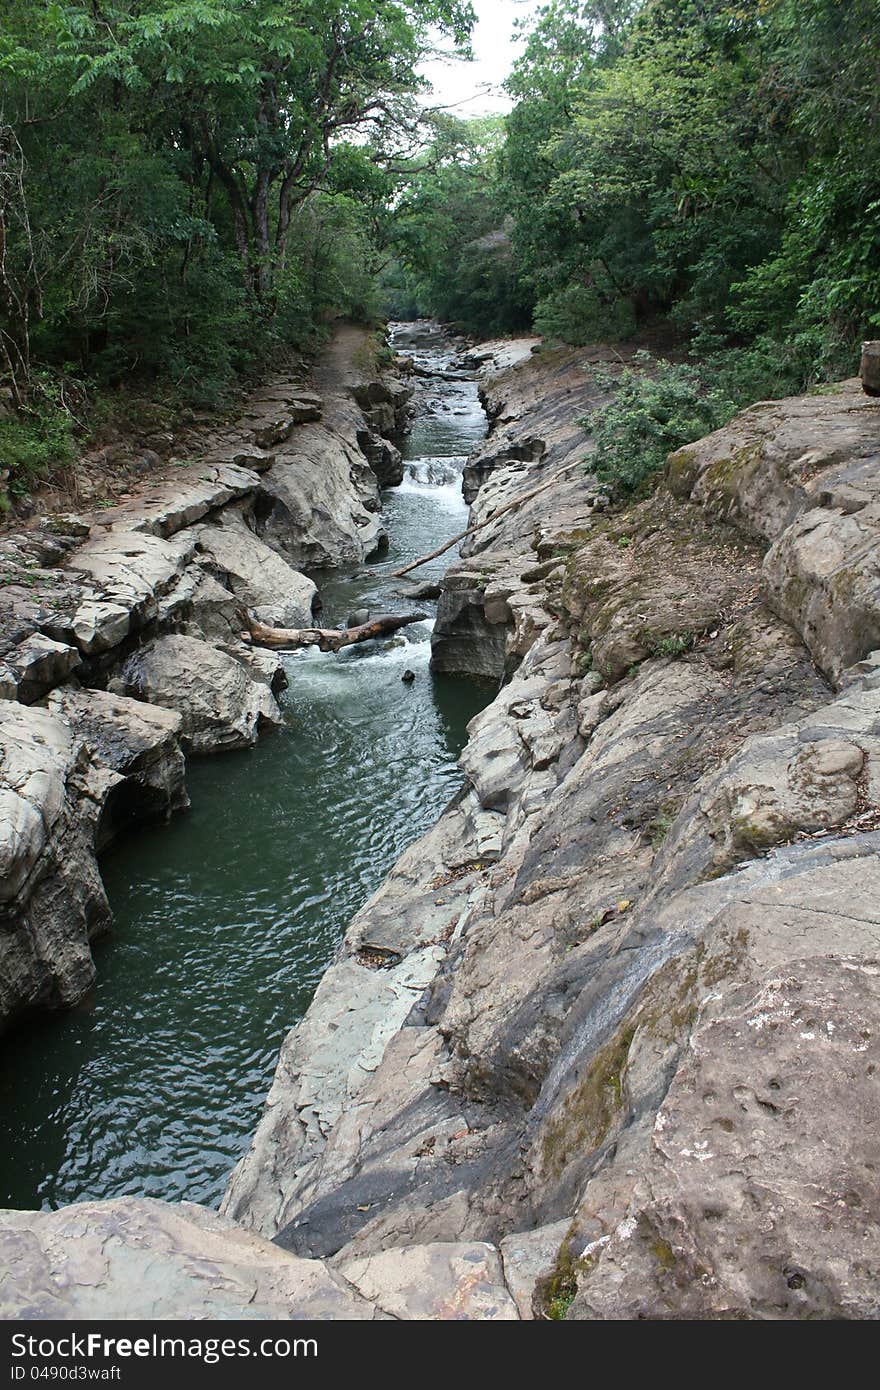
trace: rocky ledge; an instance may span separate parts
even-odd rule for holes
[[[232,1178],[223,1211],[301,1258],[322,1259],[337,1271],[373,1269],[400,1285],[418,1246],[420,1264],[461,1242],[486,1242],[521,1318],[829,1318],[878,1316],[876,1167],[880,1021],[880,592],[877,575],[880,409],[852,381],[820,395],[753,406],[724,430],[670,458],[667,478],[652,496],[627,508],[610,508],[584,466],[483,529],[448,575],[435,634],[435,666],[506,676],[496,700],[471,724],[463,791],[432,832],[408,851],[353,923],[305,1018],[287,1039],[254,1146]],[[592,352],[540,354],[483,384],[495,427],[470,469],[482,477],[472,516],[482,521],[574,460],[588,457],[590,443],[576,423],[597,397]]]
[[[410,389],[405,379],[378,372],[368,331],[343,325],[308,381],[277,377],[251,398],[234,424],[198,439],[194,459],[155,460],[149,484],[115,504],[78,515],[47,516],[30,529],[0,537],[0,1027],[30,1008],[74,1005],[94,981],[90,942],[111,924],[96,857],[121,831],[187,807],[183,754],[247,747],[282,718],[275,696],[286,683],[280,658],[242,644],[238,612],[244,604],[263,622],[306,627],[319,604],[316,586],[301,568],[356,564],[388,544],[379,517],[380,487],[393,480],[396,447],[378,432],[404,428]]]

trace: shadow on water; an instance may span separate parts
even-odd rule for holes
[[[286,725],[250,752],[191,761],[187,773],[192,809],[169,825],[144,829],[108,854],[101,867],[117,924],[111,938],[95,947],[99,981],[91,998],[77,1010],[39,1020],[6,1039],[0,1063],[0,1097],[7,1139],[0,1165],[0,1205],[28,1208],[127,1194],[215,1203],[258,1118],[285,1031],[302,1015],[350,917],[361,907],[405,846],[431,825],[461,783],[456,764],[468,720],[492,697],[491,687],[428,673],[433,606],[420,604],[428,618],[386,642],[324,656],[312,650],[286,658],[290,685],[282,700]],[[466,517],[457,474],[485,427],[473,382],[421,382],[421,413],[408,444],[409,467],[404,485],[383,499],[393,548],[371,572],[321,577],[325,622],[343,622],[349,608],[411,609],[388,572],[460,530]],[[446,349],[439,342],[423,353],[423,361],[444,363]],[[419,579],[443,572],[449,556],[418,573]],[[416,674],[410,685],[400,679],[407,668]]]

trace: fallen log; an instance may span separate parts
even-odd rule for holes
[[[522,494],[497,510],[484,520],[458,533],[443,545],[398,570],[392,572],[393,578],[402,578],[415,569],[442,555],[457,543],[481,530],[502,516],[548,489],[560,478],[584,461],[579,458],[558,470],[549,478],[542,482],[541,485]]]
[[[259,622],[243,609],[240,615],[247,628],[240,634],[244,643],[280,650],[295,650],[310,646],[316,646],[323,652],[337,652],[343,647],[385,636],[411,624],[424,620],[427,615],[420,612],[403,615],[383,615],[354,627],[339,629],[301,628],[278,628]]]

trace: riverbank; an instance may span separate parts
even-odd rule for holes
[[[462,782],[457,764],[468,720],[492,694],[466,678],[428,676],[434,602],[405,598],[389,572],[461,528],[467,513],[461,495],[461,467],[486,426],[472,373],[458,371],[454,380],[412,374],[412,427],[400,440],[402,482],[382,492],[379,519],[389,538],[389,549],[368,564],[312,571],[322,601],[321,625],[344,625],[351,612],[405,613],[417,606],[426,618],[391,638],[325,655],[314,649],[279,655],[288,686],[275,696],[282,722],[253,748],[186,760],[187,811],[167,825],[140,826],[100,856],[100,871],[115,925],[95,946],[97,985],[77,1008],[35,1018],[6,1039],[0,1057],[0,1098],[8,1142],[0,1159],[0,1207],[43,1208],[132,1194],[216,1204],[257,1123],[285,1033],[302,1015],[349,922],[405,846],[431,826]],[[396,328],[392,340],[428,370],[446,371],[456,347],[423,324],[415,343],[404,345]]]
[[[465,792],[426,839],[411,848],[355,922],[304,1023],[288,1038],[254,1148],[233,1178],[224,1210],[298,1254],[322,1258],[397,1315],[439,1315],[452,1295],[448,1260],[471,1242],[489,1243],[497,1308],[512,1296],[519,1317],[873,1317],[878,1293],[866,1255],[878,1231],[868,1222],[874,1143],[863,1123],[875,1104],[878,779],[877,604],[870,581],[880,541],[875,519],[880,413],[852,381],[820,395],[752,408],[725,429],[670,459],[668,480],[644,503],[613,509],[581,468],[476,535],[446,577],[434,637],[435,667],[510,675],[495,702],[470,725]],[[590,353],[545,354],[484,384],[493,430],[465,472],[480,481],[471,520],[484,519],[591,447],[576,423],[598,399]],[[386,977],[356,988],[359,951],[387,951]],[[413,1272],[442,1259],[442,1271],[412,1304]],[[394,986],[410,979],[421,995],[411,1009]],[[835,1215],[833,1227],[816,1228],[816,1203]]]
[[[94,858],[131,827],[168,817],[186,806],[184,756],[247,747],[282,720],[275,697],[287,682],[280,659],[241,642],[242,605],[266,621],[307,626],[320,600],[305,568],[357,564],[389,543],[380,516],[380,486],[403,476],[399,450],[382,435],[403,427],[411,388],[404,380],[378,371],[372,335],[346,324],[308,381],[280,377],[265,384],[230,428],[204,438],[196,458],[165,462],[153,470],[148,484],[112,505],[88,513],[47,515],[38,525],[0,537],[2,564],[0,682],[4,801],[2,931],[0,935],[0,1022],[7,1023],[31,1009],[72,1006],[95,979],[89,942],[108,930],[111,917]]]
[[[753,407],[716,434],[672,456],[658,491],[633,505],[611,508],[586,468],[501,516],[500,508],[590,452],[579,421],[598,398],[592,352],[538,353],[481,386],[494,429],[469,464],[476,520],[498,512],[444,579],[433,643],[437,668],[508,676],[495,701],[473,721],[462,764],[467,784],[435,827],[407,851],[354,921],[305,1018],[287,1038],[255,1143],[233,1177],[221,1216],[130,1201],[6,1219],[7,1239],[26,1237],[43,1316],[152,1315],[249,1307],[253,1316],[700,1318],[875,1317],[877,1044],[880,810],[880,608],[877,597],[880,408],[849,381],[821,394]],[[136,1290],[158,1221],[170,1294]],[[74,1231],[103,1254],[99,1285],[79,1283],[68,1237]],[[203,1276],[204,1260],[226,1280],[222,1295]]]

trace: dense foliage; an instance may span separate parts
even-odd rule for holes
[[[478,334],[528,327],[531,320],[531,299],[521,280],[512,247],[513,219],[501,210],[497,195],[497,158],[503,138],[502,124],[497,118],[463,122],[448,118],[439,122],[434,141],[407,167],[389,234],[394,256],[385,278],[393,313],[428,312]]]
[[[735,408],[718,385],[707,380],[703,372],[689,364],[673,364],[645,353],[636,355],[637,369],[627,367],[618,375],[607,374],[606,383],[611,399],[582,422],[591,430],[596,447],[589,469],[615,493],[632,493],[663,467],[669,452],[706,435],[728,421]]]
[[[419,274],[419,301],[469,323],[482,318],[485,280],[473,286],[467,273],[449,295],[452,264],[493,226],[505,239],[503,272],[516,283],[499,301],[493,325],[518,323],[529,307],[540,332],[573,344],[631,335],[638,326],[661,320],[701,356],[721,353],[730,372],[730,351],[746,352],[735,398],[792,390],[823,375],[854,371],[856,342],[880,328],[880,52],[878,0],[587,0],[553,0],[543,7],[508,85],[515,102],[502,143],[441,175],[455,180],[458,232]]]
[[[480,335],[533,324],[549,338],[577,344],[658,330],[680,357],[690,354],[731,403],[781,393],[854,368],[857,340],[880,332],[880,0],[549,0],[528,28],[508,87],[514,106],[508,118],[466,122],[418,107],[418,64],[439,35],[464,52],[473,15],[465,0],[3,0],[0,56],[0,467],[20,489],[34,473],[70,457],[72,431],[95,392],[127,381],[192,405],[217,405],[233,382],[285,348],[305,346],[330,315],[433,312]]]
[[[438,36],[463,48],[473,19],[465,0],[4,0],[0,22],[0,366],[6,398],[18,417],[0,436],[6,466],[22,471],[10,439],[31,423],[35,448],[46,433],[44,418],[88,388],[138,378],[194,404],[216,404],[234,379],[283,345],[302,345],[329,313],[376,314],[376,209],[387,204],[395,183],[390,164],[413,134],[419,62]]]

